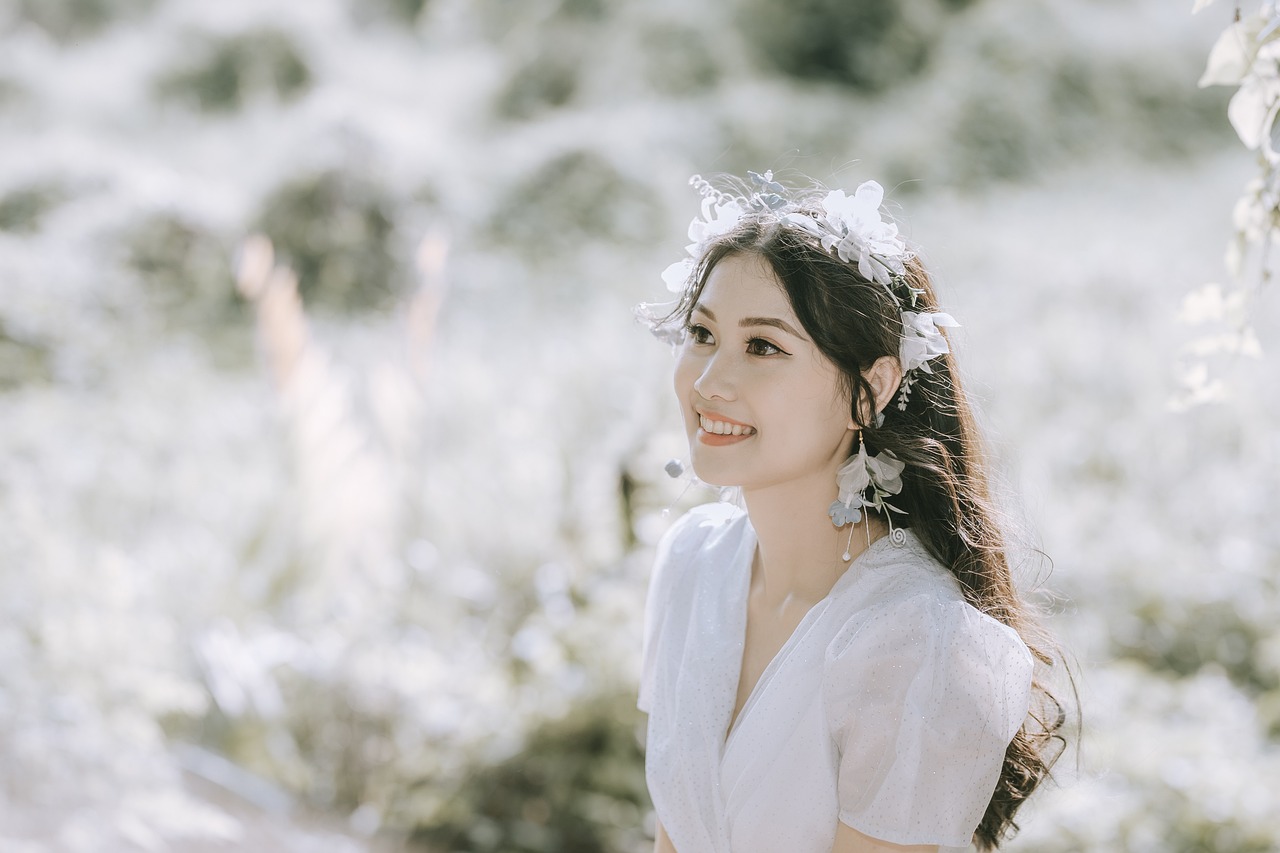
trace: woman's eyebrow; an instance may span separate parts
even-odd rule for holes
[[[795,330],[791,325],[780,319],[768,317],[750,317],[740,320],[739,327],[764,326],[768,326],[777,328],[793,336],[802,340],[807,340],[804,335]]]
[[[777,328],[801,340],[807,340],[807,338],[782,319],[767,317],[748,317],[740,320],[738,325],[744,328],[756,326],[768,326]],[[714,313],[701,303],[697,303],[693,307],[692,311],[700,312],[714,322],[717,321]]]

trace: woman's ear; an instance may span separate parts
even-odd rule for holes
[[[882,356],[861,374],[871,387],[874,395],[874,411],[869,411],[871,401],[862,400],[859,413],[864,423],[871,423],[875,415],[885,408],[894,392],[898,389],[902,379],[901,364],[897,356]]]

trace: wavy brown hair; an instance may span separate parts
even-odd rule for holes
[[[863,372],[882,356],[897,356],[903,332],[901,312],[912,304],[907,286],[916,290],[916,311],[939,310],[930,277],[918,259],[907,260],[905,283],[895,282],[895,292],[860,275],[856,264],[841,262],[799,229],[781,224],[777,213],[763,212],[746,214],[732,231],[716,238],[708,245],[674,311],[661,322],[686,324],[713,267],[730,255],[756,255],[766,262],[779,280],[799,320],[818,348],[838,369],[869,454],[887,450],[906,464],[896,502],[907,514],[894,519],[914,532],[936,559],[951,570],[971,605],[1017,631],[1036,660],[1029,714],[1007,749],[997,786],[973,839],[979,850],[993,850],[1017,827],[1013,815],[1046,776],[1063,749],[1064,708],[1047,681],[1062,659],[1059,649],[1039,626],[1032,609],[1020,596],[1012,580],[1005,534],[990,490],[988,459],[951,353],[930,359],[931,373],[918,369],[905,410],[887,404],[882,426],[864,420],[857,401],[869,400],[881,406]],[[821,190],[802,195],[780,212],[820,213]]]

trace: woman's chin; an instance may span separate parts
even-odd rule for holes
[[[737,481],[726,472],[722,470],[717,470],[718,466],[704,463],[700,465],[695,451],[693,455],[691,467],[698,481],[706,485],[721,488],[740,485]]]

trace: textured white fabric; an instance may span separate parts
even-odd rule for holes
[[[723,503],[697,507],[678,520],[660,543],[646,604],[641,685],[637,705],[648,713],[646,779],[659,818],[679,853],[830,853],[838,819],[869,836],[897,843],[966,849],[996,785],[1004,751],[1027,713],[1033,660],[1016,632],[967,605],[955,579],[909,531],[903,547],[881,538],[850,564],[826,598],[812,608],[761,675],[726,743],[744,649],[750,574],[756,539],[745,513]]]

